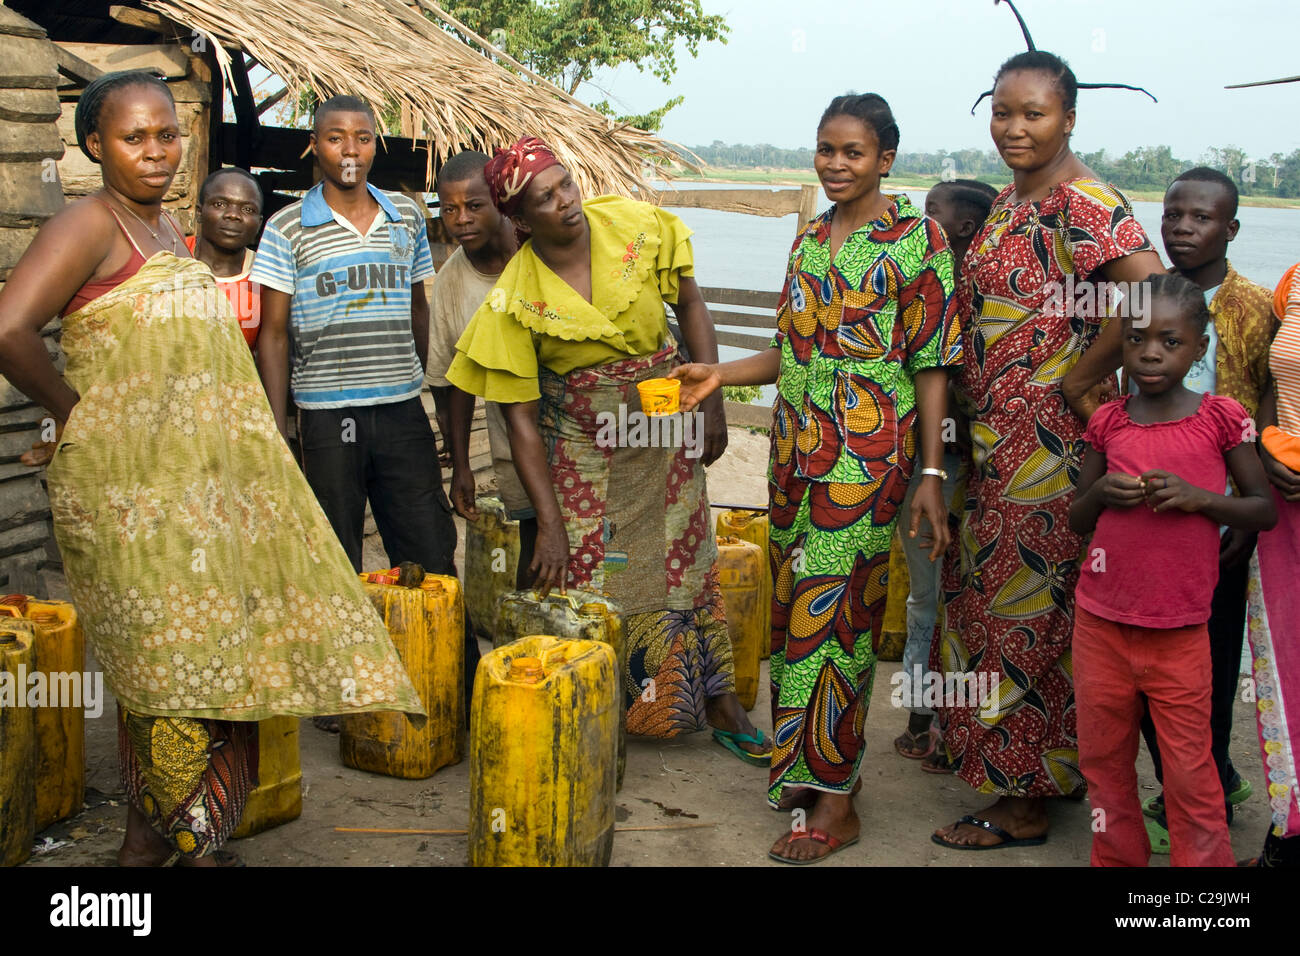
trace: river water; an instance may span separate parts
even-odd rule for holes
[[[682,208],[673,210],[694,232],[693,240],[696,280],[703,286],[772,291],[781,287],[796,225],[796,217],[768,218],[702,209]],[[1237,238],[1229,245],[1229,258],[1237,272],[1272,290],[1286,269],[1300,260],[1300,209],[1241,206],[1237,217],[1241,225]],[[1168,262],[1160,238],[1161,203],[1137,202],[1133,204],[1138,220],[1153,241],[1163,261]],[[715,188],[770,188],[757,185],[674,183],[672,189]],[[722,346],[719,355],[725,360],[740,358],[750,353],[738,348]],[[925,191],[903,190],[919,210],[924,208]],[[770,387],[756,403],[769,405],[775,394]],[[829,200],[819,191],[819,213],[829,207]],[[734,329],[741,332],[761,334],[755,329]]]

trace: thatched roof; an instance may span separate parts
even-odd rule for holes
[[[351,93],[378,105],[397,103],[417,117],[416,136],[430,145],[429,179],[434,168],[433,155],[442,159],[462,148],[477,148],[489,153],[524,135],[537,135],[548,142],[588,195],[610,192],[629,195],[647,187],[642,172],[645,158],[679,158],[667,143],[646,132],[614,122],[540,78],[530,80],[501,66],[438,25],[460,25],[430,0],[144,0],[142,5],[233,48],[239,47],[288,85],[293,94],[307,86],[320,94]],[[497,53],[485,40],[479,43],[490,52]],[[229,66],[218,49],[224,71]]]

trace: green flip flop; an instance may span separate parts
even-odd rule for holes
[[[1148,818],[1143,821],[1150,841],[1152,853],[1166,855],[1170,854],[1170,840],[1167,828],[1157,819]]]
[[[766,742],[762,729],[756,729],[756,735],[752,736],[737,732],[732,732],[719,729],[713,729],[713,739],[729,751],[748,764],[761,767],[770,767],[770,753],[764,754],[754,754],[747,751],[738,744],[745,743],[761,746]]]
[[[1142,802],[1142,811],[1145,816],[1153,819],[1157,818],[1164,813],[1164,796],[1162,792]]]

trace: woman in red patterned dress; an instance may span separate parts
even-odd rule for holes
[[[966,692],[939,709],[944,744],[952,769],[975,790],[998,796],[992,807],[935,831],[934,842],[961,850],[1041,844],[1049,827],[1044,798],[1073,794],[1080,786],[1070,652],[1074,592],[1084,544],[1066,523],[1080,461],[1084,423],[1113,382],[1121,360],[1120,322],[1101,322],[1094,282],[1137,282],[1164,268],[1122,194],[1098,179],[1070,150],[1078,82],[1067,65],[1049,52],[1037,51],[1015,56],[1000,67],[993,92],[990,134],[1015,179],[999,196],[966,256],[958,292],[966,361],[956,386],[972,420],[973,462],[960,532],[949,551],[944,576],[945,609],[932,650],[932,668],[948,675],[974,675]]]

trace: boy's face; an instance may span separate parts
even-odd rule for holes
[[[481,174],[468,179],[439,184],[438,193],[441,219],[449,234],[470,253],[479,253],[500,234],[502,215],[492,203],[488,186]]]
[[[1208,335],[1202,332],[1175,303],[1163,297],[1156,297],[1150,301],[1147,313],[1148,322],[1143,326],[1137,327],[1130,316],[1124,318],[1123,365],[1129,377],[1143,394],[1151,396],[1161,394],[1180,384],[1193,363],[1203,357],[1208,347]]]
[[[262,220],[260,199],[253,184],[241,175],[227,174],[217,176],[208,186],[203,202],[199,208],[199,233],[206,243],[227,252],[233,252],[246,248],[254,241]]]
[[[971,230],[967,229],[970,219],[961,214],[957,205],[952,202],[949,195],[950,190],[937,186],[930,189],[925,198],[925,215],[937,221],[942,228],[950,243],[967,237]]]
[[[1228,243],[1237,235],[1239,224],[1231,215],[1231,198],[1222,186],[1215,183],[1189,180],[1174,183],[1165,194],[1161,234],[1166,251],[1175,268],[1185,271],[1195,269],[1226,256]]]
[[[340,110],[332,110],[317,119],[317,125],[310,137],[323,177],[338,188],[349,189],[364,185],[376,153],[374,124],[366,113]]]

